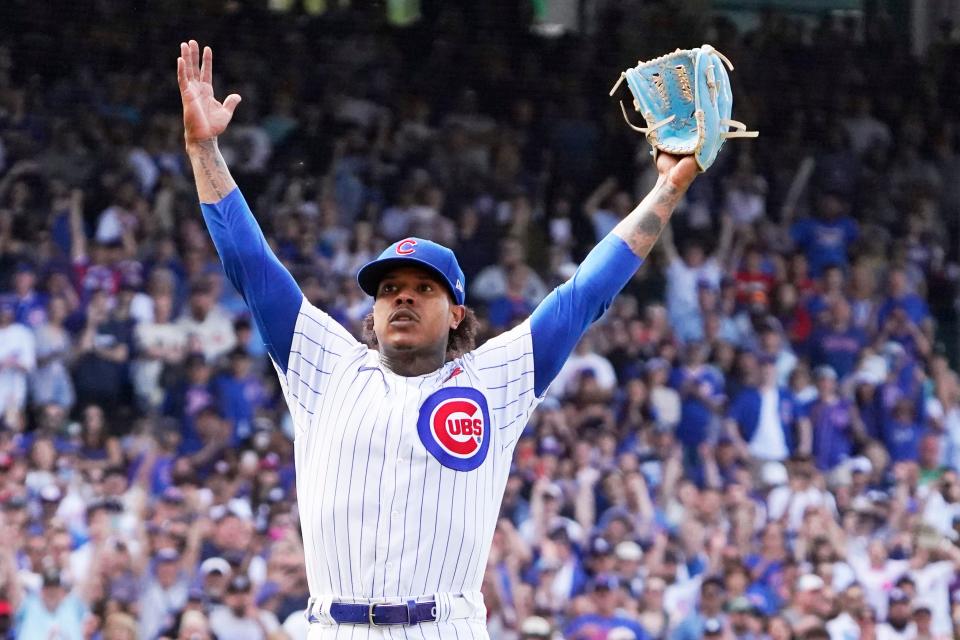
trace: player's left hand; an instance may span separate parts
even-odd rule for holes
[[[694,157],[689,155],[679,156],[660,151],[657,155],[656,163],[659,175],[673,184],[677,189],[684,191],[688,188],[699,172],[698,166]]]
[[[230,94],[221,103],[214,98],[212,74],[213,56],[211,47],[204,47],[202,55],[198,44],[194,39],[180,45],[180,56],[177,61],[178,81],[182,100],[185,135],[185,140],[188,145],[214,139],[226,129],[241,98],[238,94]]]

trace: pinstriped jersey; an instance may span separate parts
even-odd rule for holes
[[[360,599],[420,596],[440,592],[479,591],[517,438],[538,402],[534,389],[534,364],[529,320],[431,373],[413,377],[397,376],[380,363],[379,353],[364,346],[332,318],[303,299],[296,323],[286,374],[277,369],[295,427],[295,455],[298,496],[310,595]]]

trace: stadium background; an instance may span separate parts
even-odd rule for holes
[[[607,91],[623,67],[676,48],[710,42],[735,62],[735,116],[762,131],[758,141],[727,145],[713,169],[698,178],[657,250],[565,367],[519,445],[484,585],[492,638],[939,638],[960,637],[960,394],[956,318],[960,205],[958,9],[956,2],[750,0],[505,2],[311,0],[10,2],[0,13],[0,635],[71,638],[303,638],[306,589],[296,516],[289,420],[268,360],[203,228],[185,155],[174,71],[177,43],[190,36],[217,51],[217,93],[240,92],[245,98],[220,146],[268,236],[311,300],[357,332],[370,304],[354,284],[356,269],[393,239],[420,234],[456,248],[487,337],[524,318],[653,183],[646,143],[628,130]],[[789,451],[772,454],[749,439],[760,421],[798,437]],[[765,394],[781,384],[793,410],[758,417]]]

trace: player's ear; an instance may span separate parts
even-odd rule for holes
[[[462,305],[450,305],[450,329],[456,329],[463,320],[466,313],[466,308]]]

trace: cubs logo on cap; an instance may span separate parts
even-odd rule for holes
[[[417,243],[416,239],[408,238],[396,243],[395,252],[398,255],[410,255],[415,253]]]
[[[418,434],[424,446],[443,466],[460,471],[471,471],[480,466],[485,459],[489,448],[490,434],[490,422],[487,402],[482,393],[475,389],[467,387],[447,387],[434,392],[421,406],[417,424]]]
[[[405,266],[418,266],[426,269],[438,277],[441,283],[445,284],[457,304],[461,305],[465,304],[465,277],[452,250],[434,242],[420,238],[409,237],[395,243],[386,249],[374,260],[363,266],[357,274],[357,281],[362,290],[372,296],[376,297],[379,282],[390,270]]]

